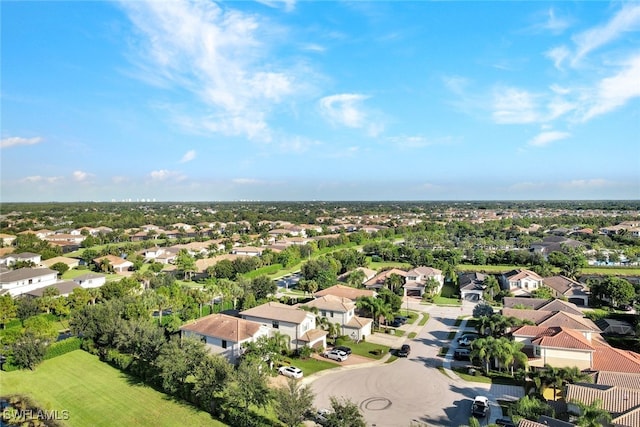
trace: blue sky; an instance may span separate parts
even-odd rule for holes
[[[196,2],[135,0],[120,2],[92,1],[1,2],[1,201],[95,201],[154,199],[160,201],[288,200],[425,200],[640,199],[640,2],[413,2],[269,1]]]

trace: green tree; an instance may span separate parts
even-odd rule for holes
[[[250,287],[256,299],[257,300],[261,300],[266,298],[277,291],[277,286],[275,282],[266,275],[261,275],[252,279]]]
[[[339,399],[331,395],[330,399],[332,411],[327,416],[327,421],[325,424],[326,427],[366,427],[366,423],[362,414],[357,405],[350,400],[343,398],[344,399]]]
[[[553,299],[554,297],[553,292],[550,287],[545,286],[541,286],[531,292],[532,297],[536,298],[545,299]]]
[[[47,341],[33,333],[27,332],[16,340],[11,347],[12,353],[13,363],[19,367],[33,370],[44,358],[48,345]]]
[[[271,395],[266,378],[266,374],[257,361],[250,359],[245,359],[240,364],[234,374],[235,381],[228,387],[228,393],[231,401],[237,403],[246,411],[253,405],[263,408],[267,406],[271,399]]]
[[[576,400],[571,402],[581,410],[577,420],[575,422],[576,425],[582,427],[600,427],[604,425],[609,425],[612,419],[612,417],[610,413],[602,408],[602,400],[596,399],[588,405]]]
[[[473,310],[473,317],[478,318],[482,317],[483,316],[489,316],[493,315],[494,311],[493,307],[491,305],[484,303],[480,303],[475,306]]]
[[[217,400],[217,395],[225,390],[227,382],[233,375],[232,365],[228,363],[225,359],[218,355],[207,354],[195,368],[193,375],[193,392],[200,404],[201,408],[211,413],[215,413],[215,403]]]
[[[17,305],[9,293],[4,295],[0,296],[0,323],[4,329],[6,324],[17,316]]]
[[[202,342],[194,339],[185,338],[181,340],[172,340],[163,346],[158,356],[155,361],[155,365],[158,369],[162,384],[163,389],[169,393],[184,398],[188,397],[193,386],[193,381],[186,381],[193,376],[196,371],[196,368],[207,355],[208,353]]]
[[[178,270],[182,272],[185,280],[191,280],[193,273],[197,271],[196,265],[194,257],[190,255],[188,251],[182,248],[178,253],[176,257],[175,264]]]
[[[347,278],[347,282],[350,286],[358,288],[362,287],[363,283],[366,278],[364,271],[360,269],[355,269],[357,270],[354,270],[350,273],[349,274]]]
[[[288,427],[298,427],[304,420],[305,414],[312,409],[314,399],[314,395],[310,387],[302,385],[296,379],[288,378],[287,385],[276,389],[274,395],[275,410],[279,420]]]
[[[535,422],[541,415],[553,416],[554,412],[551,406],[541,400],[531,396],[525,396],[514,403],[511,408],[511,414],[516,422],[520,419],[524,418]]]
[[[29,318],[24,321],[25,333],[30,334],[45,341],[51,341],[55,339],[58,335],[58,331],[55,325],[52,321],[48,319],[46,315],[37,315]]]
[[[62,276],[65,272],[69,270],[69,266],[66,264],[62,262],[57,262],[51,266],[51,269],[57,271],[60,276]]]
[[[496,296],[500,293],[500,286],[498,281],[494,275],[489,274],[485,278],[483,282],[484,289],[483,294],[485,299],[489,301],[494,301]]]

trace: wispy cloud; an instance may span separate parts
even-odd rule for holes
[[[544,30],[548,31],[555,34],[559,34],[566,30],[570,26],[570,21],[566,18],[558,16],[556,11],[552,7],[546,12],[545,21],[540,24],[539,27]]]
[[[540,133],[530,141],[529,140],[529,145],[539,147],[547,146],[553,142],[568,138],[572,135],[568,132],[552,131],[546,131]]]
[[[72,176],[75,181],[79,182],[83,182],[85,181],[92,176],[92,174],[79,170],[72,172]]]
[[[582,121],[587,121],[597,116],[611,111],[625,104],[633,98],[640,97],[640,54],[628,61],[625,67],[615,75],[602,79],[598,84],[593,94],[589,94],[586,104],[589,105],[582,117]]]
[[[43,141],[43,138],[39,137],[26,138],[22,137],[8,137],[0,140],[0,148],[8,148],[13,146],[26,145],[32,145],[37,144]]]
[[[180,163],[184,163],[189,162],[195,159],[196,157],[196,151],[194,150],[188,150],[183,156],[180,161]]]
[[[287,12],[291,11],[295,9],[296,0],[257,0],[258,2],[273,8],[277,8],[284,7],[284,8]]]
[[[258,180],[259,179],[245,178],[236,178],[231,181],[235,184],[244,185],[253,185],[264,184],[264,181]]]
[[[158,170],[150,172],[149,176],[152,181],[165,181],[170,179],[175,180],[181,181],[187,178],[179,172],[162,169],[163,170]]]
[[[198,125],[204,130],[217,133],[246,136],[251,139],[269,139],[266,112],[286,98],[297,94],[300,70],[282,67],[271,61],[268,55],[270,37],[268,31],[276,32],[273,26],[261,21],[257,15],[249,15],[227,7],[222,8],[213,2],[137,1],[124,1],[120,3],[136,29],[138,48],[131,59],[139,68],[138,76],[150,83],[179,88],[188,92],[201,103],[194,111],[185,112],[184,116],[196,116],[190,125]],[[286,1],[282,4],[293,6],[294,2]]]
[[[498,87],[494,89],[493,100],[493,111],[492,115],[495,122],[501,124],[520,124],[533,123],[539,120],[537,100],[537,96],[525,90],[511,87]]]
[[[362,110],[361,105],[363,101],[370,97],[360,94],[346,94],[338,94],[325,97],[320,100],[321,113],[333,123],[342,125],[353,128],[360,128],[365,125],[366,113]]]
[[[34,176],[29,176],[24,178],[20,180],[20,182],[25,183],[42,183],[40,182],[52,184],[55,183],[62,181],[64,178],[60,176],[54,176],[48,177],[36,175]]]
[[[619,38],[623,33],[640,29],[640,4],[634,3],[628,3],[623,6],[612,19],[603,25],[588,30],[574,37],[574,41],[576,45],[576,52],[571,63],[574,65],[592,51]]]

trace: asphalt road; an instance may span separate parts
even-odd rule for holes
[[[432,306],[420,308],[430,312],[431,318],[415,339],[406,342],[412,347],[410,356],[389,364],[331,372],[316,379],[311,383],[316,396],[316,408],[330,408],[330,396],[348,398],[359,406],[369,426],[384,427],[402,427],[427,425],[440,426],[454,426],[467,425],[470,415],[471,401],[477,395],[484,395],[488,389],[457,379],[450,378],[435,368],[441,365],[441,360],[436,356],[440,347],[444,344],[457,316],[461,314],[460,308],[443,308]],[[471,310],[470,306],[465,308],[465,314]],[[486,424],[486,420],[481,420],[481,424]]]

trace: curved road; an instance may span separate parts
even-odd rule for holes
[[[477,394],[487,394],[487,388],[481,384],[467,383],[458,378],[450,378],[435,368],[441,365],[441,359],[436,356],[441,345],[448,345],[447,337],[456,319],[461,313],[460,308],[444,308],[433,306],[416,306],[410,307],[430,312],[430,319],[414,340],[407,341],[411,346],[410,357],[387,364],[328,372],[317,377],[311,384],[312,388],[316,395],[316,407],[323,408],[330,407],[330,396],[347,398],[358,404],[369,426],[386,427],[407,427],[411,425],[458,426],[468,424],[471,401]],[[470,314],[472,305],[464,308],[464,314]]]

